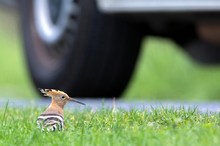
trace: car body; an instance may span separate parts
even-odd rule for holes
[[[19,4],[23,33],[24,47],[31,76],[36,87],[45,88],[54,88],[63,90],[73,96],[105,97],[120,96],[127,84],[132,74],[139,51],[141,41],[144,36],[151,35],[169,38],[178,44],[192,56],[200,62],[213,63],[220,62],[219,52],[220,38],[219,20],[220,6],[220,1],[216,0],[117,0],[22,0]]]

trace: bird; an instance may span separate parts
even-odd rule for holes
[[[63,109],[67,102],[72,101],[80,104],[85,105],[85,103],[83,103],[73,98],[68,96],[65,92],[59,90],[53,89],[39,89],[41,93],[43,93],[44,96],[47,96],[51,97],[51,102],[47,109],[42,113],[38,116],[37,121],[36,119],[37,127],[39,128],[43,131],[45,131],[45,128],[48,132],[52,131],[56,131],[56,130],[60,131],[64,130],[64,113]]]

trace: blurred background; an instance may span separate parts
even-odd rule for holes
[[[170,39],[150,36],[146,36],[142,39],[141,48],[135,67],[134,71],[128,84],[120,97],[130,100],[137,99],[156,100],[160,99],[173,100],[220,100],[220,65],[207,65],[201,64],[192,59],[180,46]],[[21,27],[19,14],[17,10],[12,6],[9,7],[4,5],[0,5],[0,84],[0,98],[5,99],[7,98],[12,99],[32,99],[40,97],[34,85],[27,66],[27,61],[25,57]]]

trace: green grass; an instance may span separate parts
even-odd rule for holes
[[[182,49],[169,40],[151,37],[143,40],[142,47],[140,54],[133,76],[127,88],[121,97],[126,97],[126,99],[147,99],[153,100],[157,99],[196,100],[219,100],[220,90],[220,66],[204,66],[196,64]],[[1,8],[0,9],[0,47],[1,51],[0,56],[0,97],[5,98],[27,98],[29,99],[38,96],[35,91],[29,76],[22,47],[21,36],[19,32],[18,19],[16,12]]]
[[[123,96],[128,97],[137,97],[143,99],[161,99],[184,100],[219,100],[220,88],[220,66],[208,66],[202,65],[197,63],[184,52],[179,46],[175,45],[172,41],[164,39],[156,38],[149,38],[144,41],[142,46],[142,50],[132,79],[128,87]]]
[[[0,58],[0,69],[1,67],[0,74],[0,97],[5,98],[32,98],[36,97],[36,94],[30,80],[26,66],[24,54],[22,48],[22,44],[20,39],[21,35],[20,34],[18,22],[18,18],[14,11],[9,10],[2,7],[0,7],[0,21],[1,19],[0,28],[0,51],[1,49]]]
[[[162,107],[157,109],[150,109],[153,111],[143,110],[136,110],[126,111],[122,109],[112,112],[112,110],[103,108],[97,111],[90,110],[90,109],[70,111],[66,109],[65,112],[65,130],[61,132],[43,132],[39,129],[37,129],[35,121],[36,121],[37,116],[44,110],[40,108],[36,108],[32,106],[32,108],[14,108],[10,107],[6,108],[2,107],[0,111],[0,145],[30,145],[34,146],[45,145],[49,146],[68,145],[78,145],[115,146],[121,145],[128,146],[157,146],[165,145],[168,146],[183,146],[187,145],[194,146],[207,146],[220,145],[220,114],[201,114],[195,109],[184,109],[183,107],[178,109],[167,109]]]

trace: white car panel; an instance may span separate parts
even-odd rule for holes
[[[188,12],[189,11],[220,11],[220,0],[97,0],[98,5],[100,10],[103,12],[111,13],[130,12],[151,12],[170,11],[184,11]]]

